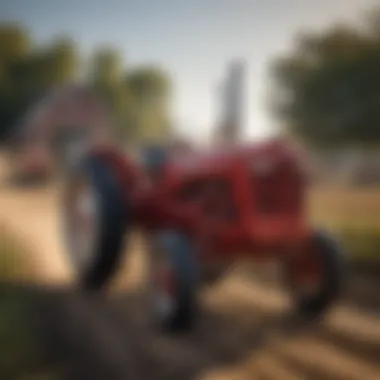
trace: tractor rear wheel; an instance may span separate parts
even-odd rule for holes
[[[63,222],[66,244],[70,260],[73,264],[80,286],[86,290],[97,290],[104,286],[116,270],[123,247],[123,240],[129,220],[128,206],[120,184],[114,170],[105,160],[95,156],[87,155],[67,176],[63,197]]]

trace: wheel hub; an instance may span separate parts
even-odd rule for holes
[[[95,246],[98,227],[97,225],[98,217],[98,204],[96,195],[89,181],[84,180],[74,185],[70,192],[68,202],[67,232],[70,249],[74,263],[81,269],[87,268],[94,259]]]

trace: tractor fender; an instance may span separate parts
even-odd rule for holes
[[[131,199],[136,192],[137,188],[141,185],[143,178],[143,173],[138,168],[131,158],[115,147],[108,145],[94,146],[88,152],[91,156],[100,158],[111,167],[117,178],[125,194]]]

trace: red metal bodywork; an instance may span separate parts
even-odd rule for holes
[[[131,207],[136,223],[147,230],[153,230],[165,227],[172,227],[186,231],[195,240],[203,260],[228,259],[246,255],[258,258],[267,258],[279,254],[293,253],[306,244],[312,232],[306,217],[304,204],[305,186],[305,174],[302,166],[303,158],[292,148],[279,140],[266,143],[211,150],[207,152],[196,152],[176,153],[169,157],[158,179],[152,180],[148,178],[144,170],[125,156],[110,148],[105,147],[97,149],[96,153],[107,159],[115,170],[125,190],[126,198]]]

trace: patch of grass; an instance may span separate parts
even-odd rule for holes
[[[49,371],[45,373],[41,365],[40,353],[37,347],[37,340],[30,322],[31,310],[33,305],[30,293],[24,287],[15,285],[16,280],[21,274],[30,270],[27,251],[14,236],[1,229],[0,236],[0,379],[26,380],[28,379],[33,380],[54,379]]]
[[[19,244],[14,236],[12,237],[5,229],[1,229],[0,232],[0,281],[2,282],[9,281],[14,278],[19,274],[20,270],[19,266],[21,265],[24,266],[23,260],[23,256],[22,252],[27,253]]]
[[[0,225],[0,282],[12,282],[21,283],[32,277],[35,272],[35,264],[33,259],[36,256],[32,254],[30,247],[28,247],[25,241],[14,233],[9,231]]]
[[[341,229],[338,233],[349,254],[351,259],[355,262],[362,263],[376,263],[380,264],[380,233],[379,229],[363,228],[353,228],[347,227],[346,229]]]
[[[34,369],[37,359],[37,354],[35,345],[35,341],[32,330],[29,325],[27,317],[29,313],[29,300],[25,295],[2,283],[0,290],[0,378],[12,378],[17,379],[19,375],[24,375]]]

